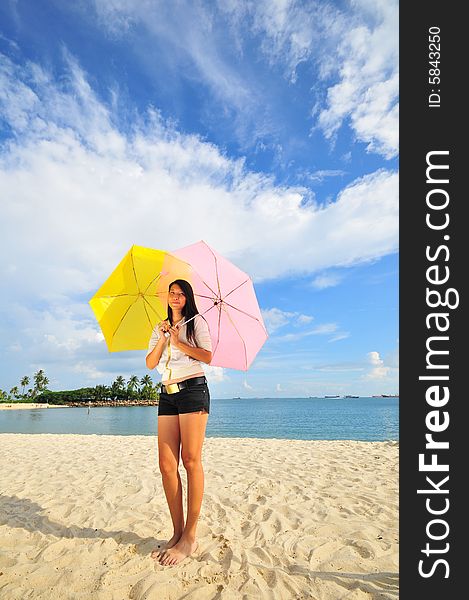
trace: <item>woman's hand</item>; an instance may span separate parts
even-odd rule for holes
[[[160,336],[160,340],[162,337],[165,341],[167,339],[165,335],[170,329],[169,322],[166,320],[161,322],[158,325],[158,329]]]
[[[176,325],[169,328],[170,338],[170,342],[172,346],[177,347],[178,347],[179,339],[179,327],[180,326]]]
[[[163,352],[168,342],[168,338],[164,335],[169,329],[169,324],[167,321],[163,321],[157,324],[157,328],[159,335],[158,341],[150,353],[146,356],[146,364],[147,368],[152,369],[156,367],[160,360]]]

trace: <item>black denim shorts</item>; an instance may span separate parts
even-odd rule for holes
[[[158,408],[158,416],[183,414],[202,411],[210,413],[210,394],[207,384],[198,384],[184,389],[176,393],[170,394],[160,393]]]

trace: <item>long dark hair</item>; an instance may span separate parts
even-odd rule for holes
[[[174,284],[177,284],[182,290],[185,295],[186,301],[184,308],[182,310],[182,314],[186,321],[199,314],[196,304],[193,289],[189,282],[182,279],[178,279],[170,283],[168,290],[168,293]],[[186,325],[186,337],[189,342],[195,344],[194,319]],[[168,319],[172,327],[173,324],[173,312],[168,302]]]

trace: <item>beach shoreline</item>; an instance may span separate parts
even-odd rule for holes
[[[204,445],[205,494],[197,532],[200,546],[196,554],[175,567],[164,567],[150,559],[150,551],[171,536],[170,520],[159,473],[156,436],[128,436],[57,434],[5,434],[0,434],[0,455],[8,458],[2,468],[2,496],[0,502],[0,537],[4,551],[0,556],[0,596],[15,600],[34,594],[35,599],[88,597],[103,600],[122,598],[142,599],[215,598],[218,594],[227,598],[317,598],[332,600],[346,596],[357,600],[373,598],[395,599],[398,593],[398,442],[316,441],[244,438],[206,438]],[[180,464],[180,472],[185,490],[186,473]]]
[[[0,410],[29,409],[52,408],[69,407],[69,405],[57,405],[42,403],[23,403],[17,402],[19,403],[0,403]]]
[[[94,402],[88,405],[86,402],[82,403],[57,404],[37,403],[0,403],[0,409],[10,410],[17,409],[25,409],[32,408],[30,409],[51,408],[77,408],[110,407],[150,406],[158,406],[158,401],[146,401],[142,402],[134,401],[117,401],[115,402]]]

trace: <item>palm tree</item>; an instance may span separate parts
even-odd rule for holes
[[[152,396],[151,392],[153,388],[152,387],[153,382],[151,376],[147,374],[141,378],[140,383],[141,386],[139,395],[141,399],[145,400],[151,398]]]
[[[139,382],[138,378],[136,375],[132,375],[129,379],[128,381],[127,388],[131,393],[132,394],[138,386]]]
[[[10,391],[10,395],[14,397],[16,399],[18,399],[18,396],[19,390],[17,386],[14,386]]]
[[[20,384],[22,387],[22,394],[24,397],[24,390],[27,385],[29,385],[30,381],[30,378],[27,376],[23,376],[20,382]]]
[[[156,384],[151,386],[150,390],[151,394],[150,395],[152,399],[154,399],[158,400],[163,386],[162,382],[157,382]]]
[[[114,381],[109,389],[109,392],[112,400],[115,401],[119,398],[121,397],[122,390],[117,381]]]
[[[119,390],[120,391],[122,391],[124,389],[125,385],[125,380],[123,376],[118,376],[114,382]]]
[[[114,401],[118,400],[123,400],[125,396],[124,391],[126,386],[125,385],[125,380],[123,376],[119,375],[120,376],[117,376],[111,387],[112,392]]]
[[[95,388],[95,400],[100,401],[101,401],[107,398],[109,394],[109,389],[107,386],[103,385],[97,385]]]
[[[142,377],[140,381],[140,385],[144,387],[152,385],[152,379],[150,375],[146,374],[146,375]]]
[[[39,371],[35,373],[33,377],[34,381],[34,385],[33,392],[32,396],[35,398],[38,394],[44,391],[49,383],[49,381],[45,374],[44,370],[40,369]]]
[[[45,375],[44,369],[40,369],[39,371],[35,373],[33,377],[34,379],[34,388],[36,392],[39,392],[44,390],[49,381]]]

